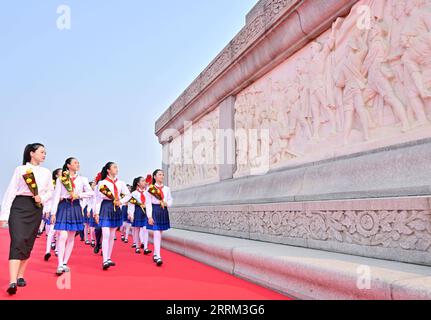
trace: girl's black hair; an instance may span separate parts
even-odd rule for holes
[[[52,178],[53,180],[57,180],[57,174],[59,171],[63,171],[61,170],[63,169],[59,168],[55,170],[54,170],[52,174]]]
[[[108,176],[108,170],[116,163],[112,162],[108,162],[102,169],[101,174],[101,180],[105,180]]]
[[[68,167],[67,166],[71,164],[72,160],[77,159],[73,157],[71,157],[67,159],[66,160],[62,169],[63,173],[64,171],[68,171]]]
[[[25,148],[23,155],[23,165],[25,165],[29,162],[31,161],[31,152],[36,152],[39,148],[44,147],[44,145],[40,143],[35,143],[31,144],[28,144]]]
[[[131,191],[132,192],[136,191],[139,183],[142,178],[143,180],[143,177],[141,176],[139,177],[138,177],[134,179]]]
[[[154,185],[156,184],[156,180],[155,178],[158,173],[159,172],[163,172],[163,171],[162,169],[158,169],[154,171],[152,177],[152,184]]]

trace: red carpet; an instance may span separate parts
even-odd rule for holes
[[[0,229],[0,299],[37,300],[88,300],[92,299],[103,300],[280,300],[288,298],[275,292],[250,283],[213,268],[171,252],[164,250],[162,255],[165,263],[162,268],[157,268],[150,257],[135,254],[130,244],[124,244],[120,239],[115,243],[113,259],[118,265],[107,271],[101,270],[102,258],[98,255],[93,254],[91,247],[85,245],[76,238],[75,247],[69,266],[71,270],[70,277],[70,289],[59,289],[56,282],[60,282],[60,288],[67,286],[65,278],[60,280],[55,275],[57,258],[53,255],[49,263],[43,261],[46,240],[44,235],[37,240],[26,276],[28,286],[18,290],[18,294],[11,298],[5,293],[8,283],[8,260],[9,235],[7,230]]]

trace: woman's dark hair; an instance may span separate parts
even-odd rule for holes
[[[62,172],[62,170],[63,169],[59,168],[55,170],[54,170],[52,174],[52,178],[53,180],[57,180],[57,175],[59,171]]]
[[[156,178],[156,176],[159,172],[163,172],[163,171],[162,169],[158,169],[154,171],[152,177],[152,184],[155,185],[156,181],[155,176]]]
[[[25,165],[29,162],[31,161],[31,152],[36,152],[39,148],[44,147],[44,145],[40,143],[35,143],[31,144],[28,144],[25,148],[23,156],[23,165]]]
[[[142,178],[143,180],[143,177],[141,176],[139,177],[138,177],[134,179],[131,191],[132,192],[136,191],[139,183]]]
[[[68,167],[66,166],[70,165],[73,160],[77,158],[71,157],[67,159],[66,159],[65,163],[62,169],[63,172],[68,171]]]
[[[101,180],[105,180],[108,176],[108,170],[116,163],[112,162],[108,162],[102,169],[101,174]]]

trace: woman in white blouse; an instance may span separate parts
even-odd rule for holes
[[[66,272],[71,271],[67,265],[74,247],[74,241],[76,232],[84,231],[84,222],[83,211],[80,200],[88,199],[94,196],[94,192],[90,187],[88,179],[79,175],[80,165],[79,161],[75,158],[71,157],[66,160],[62,170],[69,172],[72,186],[72,192],[69,192],[58,177],[52,203],[52,207],[51,212],[55,213],[52,217],[52,223],[55,224],[55,228],[59,233],[59,238],[57,242],[58,256],[58,265],[56,273],[59,276]]]
[[[51,173],[48,169],[39,166],[46,160],[46,151],[44,146],[40,143],[28,144],[24,150],[23,165],[16,168],[3,199],[0,216],[0,225],[3,226],[8,222],[11,241],[10,245],[9,262],[10,284],[7,291],[11,296],[17,293],[17,287],[26,287],[26,282],[24,278],[25,271],[31,254],[43,214],[43,205],[48,201],[52,194],[53,188]],[[23,177],[29,170],[33,171],[38,189],[38,195],[34,196]]]

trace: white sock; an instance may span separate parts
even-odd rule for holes
[[[125,236],[126,240],[128,240],[130,233],[131,229],[131,225],[130,224],[126,224],[125,229],[126,227],[126,232]]]
[[[75,232],[68,232],[68,238],[66,243],[64,261],[63,259],[63,263],[67,265],[69,261],[71,254],[73,250],[75,238]]]
[[[161,258],[161,248],[162,232],[160,231],[154,231],[154,253],[157,257]]]
[[[113,249],[115,241],[116,232],[116,228],[111,228],[110,231],[110,240],[109,244],[108,259],[109,261],[111,258]]]
[[[149,233],[146,227],[142,227],[140,231],[140,237],[145,249],[148,249]]]
[[[66,231],[60,231],[59,233],[59,237],[57,241],[58,259],[58,266],[63,266],[64,262],[65,254],[65,250],[66,242],[68,238],[68,232]]]
[[[138,249],[140,245],[139,234],[139,228],[133,227],[133,240],[135,245],[136,243],[137,249]]]
[[[47,240],[46,245],[46,254],[50,253],[51,249],[51,245],[52,241],[53,233],[51,233],[53,226],[49,225],[46,225]]]
[[[104,227],[102,229],[102,248],[103,258],[103,262],[105,262],[109,260],[109,251],[110,237],[111,233],[110,228]]]

